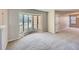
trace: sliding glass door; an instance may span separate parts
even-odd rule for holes
[[[33,15],[33,22],[34,30],[37,31],[42,31],[42,23],[41,16],[39,15]]]
[[[38,15],[33,15],[21,14],[20,17],[20,23],[19,21],[20,31],[18,32],[23,33],[30,33],[38,30],[38,26],[39,22],[38,23],[39,17]]]
[[[19,22],[20,29],[20,33],[22,33],[31,32],[32,30],[32,15],[20,15],[20,24]]]
[[[28,15],[23,15],[23,32],[28,32],[29,28],[29,19]]]

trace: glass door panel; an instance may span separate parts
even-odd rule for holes
[[[19,28],[19,33],[22,33],[23,31],[23,15],[21,13],[19,16],[19,26],[20,30]]]
[[[37,26],[37,16],[33,16],[34,20],[34,30],[36,31],[38,29]]]
[[[42,31],[42,19],[40,15],[38,17],[38,31]]]
[[[33,30],[32,18],[32,15],[29,15],[29,23],[28,21],[29,25],[29,32],[32,32]]]
[[[24,28],[24,32],[28,32],[29,28],[29,19],[28,15],[24,15],[24,22],[23,20]]]

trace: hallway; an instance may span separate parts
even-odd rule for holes
[[[68,29],[66,30],[56,34],[52,34],[47,32],[43,33],[35,33],[28,35],[23,38],[19,40],[15,41],[9,43],[6,49],[9,50],[78,50],[79,48],[79,30],[73,29]]]

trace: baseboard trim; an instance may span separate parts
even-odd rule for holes
[[[7,41],[10,42],[18,39],[11,39]]]

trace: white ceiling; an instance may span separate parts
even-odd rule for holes
[[[79,9],[55,9],[55,11],[62,11],[60,12],[66,11],[70,12],[71,11],[79,11]],[[37,10],[44,11],[48,12],[54,9],[39,9]]]
[[[54,9],[36,9],[38,10],[48,12]]]

